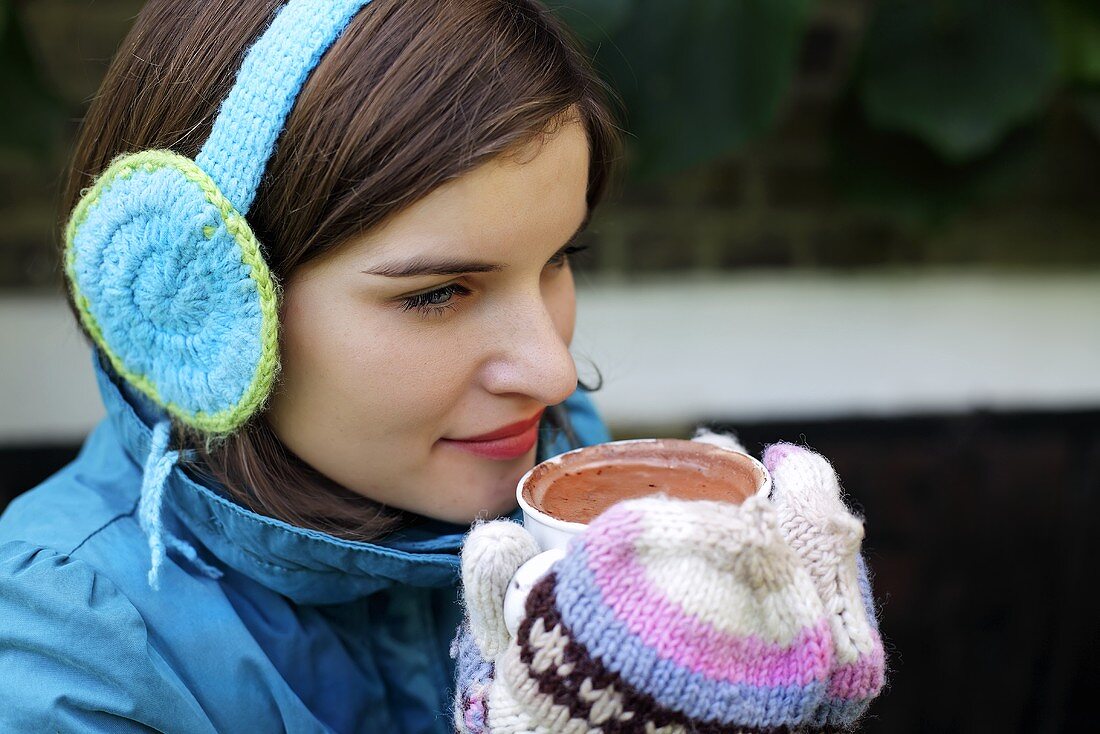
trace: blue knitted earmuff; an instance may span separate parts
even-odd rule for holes
[[[166,150],[149,150],[119,156],[82,195],[65,229],[65,271],[83,323],[117,372],[183,423],[210,434],[227,435],[243,424],[266,401],[278,369],[277,290],[246,217],[277,139],[306,77],[353,17],[369,0],[289,0],[248,52],[204,146],[194,160]]]

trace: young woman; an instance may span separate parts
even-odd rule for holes
[[[0,522],[0,731],[328,732],[567,731],[823,731],[851,725],[882,686],[882,646],[858,549],[863,525],[846,511],[829,463],[796,447],[772,447],[773,495],[749,502],[619,505],[533,590],[516,638],[508,643],[489,592],[461,600],[458,577],[489,575],[493,594],[508,586],[507,566],[474,561],[530,544],[516,522],[484,523],[478,553],[459,555],[473,520],[517,516],[513,488],[533,463],[574,447],[609,441],[570,356],[576,300],[569,257],[606,188],[620,143],[607,92],[561,25],[535,0],[151,0],[136,18],[83,122],[64,199],[64,266],[71,306],[94,348],[92,363],[107,412],[72,464],[10,504]]]
[[[454,665],[447,650],[461,619],[458,549],[472,519],[513,513],[515,483],[538,459],[611,438],[585,394],[569,351],[576,311],[569,257],[608,183],[620,142],[606,91],[564,28],[540,5],[530,0],[290,0],[151,0],[136,17],[82,123],[64,196],[66,271],[73,308],[95,348],[92,363],[107,412],[72,464],[14,502],[0,519],[0,725],[3,731],[321,732],[449,732]],[[201,172],[157,154],[103,176],[119,155],[164,150],[191,160]],[[215,403],[242,375],[247,399]],[[239,335],[239,311],[263,317]],[[197,205],[189,197],[185,179],[204,182]],[[240,282],[221,277],[228,256]],[[196,222],[201,236],[177,234]]]

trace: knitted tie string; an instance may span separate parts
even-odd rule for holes
[[[168,548],[172,548],[188,559],[196,569],[208,577],[216,579],[223,575],[221,571],[202,561],[193,546],[173,535],[164,525],[162,512],[165,486],[169,475],[180,458],[180,452],[176,450],[168,451],[171,423],[163,419],[153,427],[150,449],[145,462],[139,505],[139,523],[147,536],[151,554],[151,563],[147,578],[150,588],[159,590],[159,571]]]

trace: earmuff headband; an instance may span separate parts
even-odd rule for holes
[[[356,12],[371,0],[291,0],[278,13],[268,28],[247,52],[232,89],[223,102],[209,137],[194,161],[212,178],[222,192],[241,214],[247,214],[274,146],[302,86],[322,55],[342,32]]]
[[[223,102],[210,134],[195,161],[167,150],[146,150],[117,157],[82,195],[66,227],[65,270],[82,323],[118,373],[180,421],[209,434],[227,435],[245,423],[266,401],[278,370],[278,294],[255,236],[245,218],[286,119],[308,75],[358,10],[371,0],[290,0],[247,52],[230,93]]]

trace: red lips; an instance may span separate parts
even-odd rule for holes
[[[466,453],[488,459],[500,461],[512,460],[527,454],[536,446],[538,435],[538,423],[542,416],[544,408],[530,419],[508,425],[489,433],[466,439],[440,439],[442,444]]]
[[[460,439],[449,439],[459,441],[479,442],[488,441],[515,436],[522,434],[536,424],[541,418],[546,408],[542,408],[533,417],[525,420],[507,425],[488,433]]]

